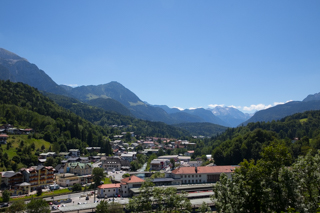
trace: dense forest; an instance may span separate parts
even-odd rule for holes
[[[71,111],[85,119],[97,125],[104,127],[108,133],[113,134],[120,134],[121,131],[135,132],[135,134],[140,136],[143,138],[146,136],[150,136],[171,138],[178,138],[191,135],[188,131],[180,128],[171,126],[166,124],[162,122],[155,122],[144,120],[139,119],[128,116],[121,115],[114,112],[106,111],[104,109],[92,106],[85,103],[81,102],[76,99],[54,94],[43,93],[48,97],[61,106]],[[125,126],[126,127],[120,130],[116,128],[110,128],[111,125]]]
[[[212,153],[214,160],[217,165],[224,165],[226,164],[237,165],[244,159],[250,160],[251,159],[257,160],[261,158],[260,154],[264,147],[268,146],[271,142],[283,143],[288,147],[293,157],[296,158],[300,155],[305,155],[310,149],[314,154],[320,147],[320,132],[319,128],[320,120],[320,111],[310,111],[296,114],[284,118],[279,121],[249,123],[248,125],[235,128],[229,128],[223,133],[199,143],[198,142],[193,158],[200,155]]]

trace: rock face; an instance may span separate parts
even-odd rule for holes
[[[216,116],[228,124],[228,126],[235,127],[239,125],[247,120],[251,117],[251,115],[247,113],[244,113],[237,109],[232,107],[226,107],[216,106],[215,108],[211,109],[210,109],[215,116]]]
[[[304,102],[313,101],[320,100],[320,92],[318,93],[317,93],[313,95],[309,95],[302,101]]]
[[[9,80],[13,82],[20,82],[25,83],[42,91],[50,92],[55,94],[68,95],[66,91],[58,85],[43,71],[39,69],[36,65],[29,62],[25,59],[13,53],[2,48],[0,48],[0,80]]]

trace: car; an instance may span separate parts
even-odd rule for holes
[[[119,193],[118,196],[119,197],[121,197]]]
[[[78,201],[78,205],[81,205],[83,203],[79,202]]]
[[[89,197],[87,195],[86,200],[89,200]]]
[[[56,206],[52,206],[52,210],[57,210],[58,208]]]
[[[61,207],[66,207],[66,205],[64,204],[62,204]]]
[[[53,203],[51,202],[49,202],[49,205],[53,205]]]
[[[87,204],[87,202],[83,202],[82,204]]]
[[[1,205],[1,209],[3,207],[8,207],[9,206],[8,203],[4,203]]]

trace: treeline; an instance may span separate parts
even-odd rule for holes
[[[244,160],[236,170],[230,179],[223,173],[220,177],[220,181],[214,187],[214,199],[217,210],[217,212],[244,213],[298,212],[302,213],[319,212],[320,194],[320,154],[313,155],[310,150],[305,156],[301,156],[294,160],[286,144],[282,143],[274,142],[265,147],[261,153],[261,158],[257,161],[252,160],[250,161]]]
[[[108,140],[106,139],[107,133],[104,128],[94,125],[77,115],[59,106],[51,100],[43,95],[36,89],[25,84],[21,83],[13,83],[9,81],[0,81],[0,122],[4,124],[8,123],[21,128],[33,128],[36,132],[31,136],[38,139],[41,138],[52,143],[56,143],[56,151],[66,151],[71,148],[79,148],[83,154],[86,146],[100,146],[105,153],[112,154],[111,147]]]
[[[249,123],[248,125],[235,128],[229,128],[223,133],[197,144],[193,157],[211,153],[217,165],[237,165],[244,159],[250,160],[251,159],[257,160],[261,158],[260,154],[264,147],[268,146],[271,141],[283,142],[289,149],[293,157],[296,158],[300,155],[305,155],[310,149],[314,154],[320,147],[320,111],[307,111],[309,112],[300,113],[284,118],[279,121]]]

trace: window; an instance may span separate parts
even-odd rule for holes
[[[190,175],[187,176],[190,178]]]

